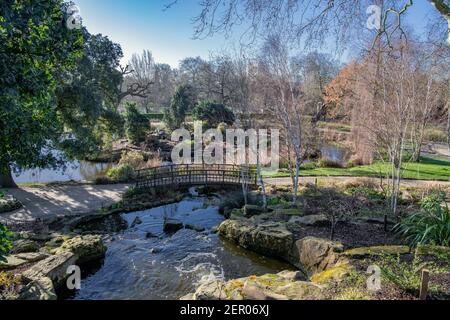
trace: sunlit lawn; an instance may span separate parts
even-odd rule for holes
[[[405,179],[430,180],[450,181],[450,160],[436,159],[426,157],[422,157],[420,163],[404,163],[403,168],[402,177]],[[300,176],[366,176],[368,177],[375,176],[379,177],[381,172],[384,176],[389,169],[389,164],[385,163],[377,162],[371,165],[360,166],[349,168],[303,168],[300,172]],[[281,171],[274,173],[268,172],[262,173],[267,177],[285,177],[289,176],[289,173],[285,171]]]

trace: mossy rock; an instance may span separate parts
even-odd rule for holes
[[[303,211],[301,209],[297,208],[289,208],[287,209],[279,209],[275,210],[273,214],[276,215],[294,216],[301,216],[303,215]]]
[[[450,247],[441,246],[427,245],[422,245],[418,244],[416,249],[415,252],[417,255],[432,255],[436,257],[441,257],[450,260]]]
[[[334,266],[323,271],[319,273],[314,274],[311,278],[311,281],[315,283],[321,284],[325,284],[333,281],[335,282],[339,282],[343,280],[343,278],[354,268],[348,263],[342,263]]]
[[[409,254],[411,249],[407,246],[400,246],[394,245],[392,246],[381,246],[363,247],[351,249],[344,252],[342,254],[349,257],[357,259],[375,255],[396,255]]]

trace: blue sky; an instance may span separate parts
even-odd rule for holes
[[[193,34],[194,28],[192,24],[192,18],[198,14],[200,9],[198,4],[199,0],[181,0],[168,10],[163,10],[165,5],[171,2],[170,0],[73,0],[80,7],[83,23],[91,33],[101,33],[108,36],[113,41],[121,44],[124,54],[123,64],[127,62],[133,53],[141,53],[145,48],[152,52],[157,62],[169,64],[173,67],[177,67],[180,60],[189,56],[200,56],[207,59],[210,53],[219,50],[230,48],[234,38],[226,39],[221,34],[202,40],[193,40]],[[424,26],[428,17],[434,10],[427,0],[415,0],[415,4],[410,10],[407,20],[409,24],[414,24],[415,28],[419,30]],[[239,31],[235,32],[237,38]]]

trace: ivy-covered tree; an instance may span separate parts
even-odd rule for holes
[[[63,72],[58,79],[59,83],[57,89],[57,109],[61,120],[64,124],[66,131],[70,132],[72,139],[66,139],[58,146],[71,158],[80,158],[97,154],[107,142],[122,135],[123,127],[123,120],[117,110],[122,74],[119,70],[119,62],[123,55],[120,45],[113,42],[103,35],[91,35],[87,30],[83,28],[84,50],[74,69],[69,72]]]
[[[203,124],[209,128],[215,128],[221,123],[225,123],[231,126],[235,121],[235,116],[233,112],[223,104],[218,103],[210,101],[203,101],[197,104],[192,113],[195,120],[203,121]]]
[[[189,85],[180,85],[177,89],[172,99],[171,104],[168,110],[167,109],[164,116],[164,120],[167,126],[172,130],[177,129],[184,123],[187,112],[192,110],[196,102],[196,98],[194,89]]]
[[[83,52],[83,38],[80,30],[67,28],[62,0],[35,1],[31,0],[2,0],[0,4],[0,185],[7,187],[15,186],[11,174],[11,169],[54,166],[62,163],[53,150],[55,145],[60,139],[64,128],[57,112],[55,91],[57,87],[57,81],[56,77],[64,71],[71,71]]]
[[[137,108],[135,103],[127,103],[125,107],[126,108],[125,121],[125,132],[127,137],[133,144],[137,144],[145,140],[147,134],[150,128],[149,119],[144,115],[139,112]]]

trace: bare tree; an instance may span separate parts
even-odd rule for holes
[[[261,56],[261,60],[266,76],[264,80],[266,83],[266,89],[272,97],[271,101],[274,114],[282,124],[285,130],[286,140],[290,149],[295,156],[295,164],[293,202],[296,203],[298,191],[299,181],[300,167],[307,152],[306,146],[303,142],[303,138],[305,134],[303,131],[303,118],[305,107],[302,93],[300,89],[299,72],[298,65],[292,60],[286,40],[279,35],[269,36],[263,47],[263,53]]]
[[[377,38],[384,38],[386,43],[391,44],[393,35],[397,33],[404,37],[403,31],[404,23],[402,18],[415,3],[413,0],[396,1],[392,0],[324,0],[262,0],[258,1],[250,0],[208,0],[201,2],[201,11],[195,19],[195,36],[199,38],[206,37],[218,32],[229,34],[235,26],[244,24],[246,32],[241,36],[250,42],[275,30],[285,33],[290,39],[298,42],[302,40],[307,46],[312,47],[324,44],[328,38],[323,35],[330,34],[339,46],[350,41],[358,32],[365,32],[365,25],[368,17],[366,9],[370,6],[375,4],[383,8],[380,28],[375,33]],[[440,22],[450,25],[450,6],[448,0],[428,0],[442,18]],[[450,31],[447,41],[450,45]],[[173,0],[171,4],[178,2]]]

